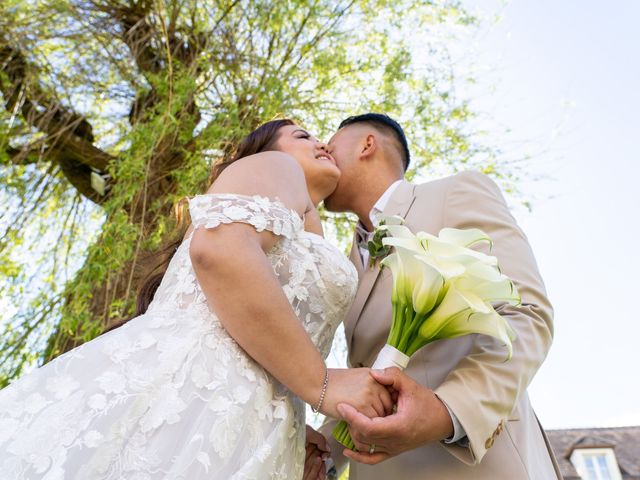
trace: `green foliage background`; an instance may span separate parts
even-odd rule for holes
[[[41,363],[93,337],[133,311],[137,286],[152,267],[147,256],[174,239],[176,224],[171,210],[180,198],[205,190],[211,165],[230,152],[240,138],[261,123],[277,116],[292,117],[322,138],[327,138],[344,116],[367,111],[385,112],[401,121],[411,142],[414,165],[409,177],[426,171],[434,160],[453,171],[473,167],[499,177],[509,189],[514,172],[498,161],[498,150],[486,146],[468,129],[472,115],[466,102],[456,98],[446,43],[452,34],[474,28],[474,19],[454,0],[269,1],[227,0],[5,0],[0,7],[0,162],[0,330],[0,387],[35,363]],[[339,242],[349,235],[349,219],[337,215],[327,227]],[[90,186],[91,171],[109,176],[110,192],[101,196]]]

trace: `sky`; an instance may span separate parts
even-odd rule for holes
[[[528,389],[534,408],[545,428],[590,427],[640,425],[640,315],[634,309],[634,301],[640,298],[640,284],[634,274],[640,272],[640,226],[640,159],[635,142],[640,139],[640,50],[640,29],[636,26],[640,13],[640,2],[616,0],[610,2],[586,1],[527,1],[463,0],[463,5],[480,15],[499,14],[500,21],[487,23],[471,38],[462,38],[454,47],[461,65],[474,63],[480,82],[474,86],[460,86],[459,94],[473,99],[472,108],[482,113],[493,141],[511,157],[531,155],[525,166],[528,176],[520,185],[523,194],[533,202],[533,212],[515,208],[515,217],[529,238],[555,311],[555,339],[549,355]]]

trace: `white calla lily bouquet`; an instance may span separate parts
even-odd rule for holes
[[[394,251],[381,260],[381,266],[390,268],[393,276],[392,307],[392,323],[387,341],[371,368],[382,369],[393,366],[404,369],[415,352],[424,346],[436,340],[453,338],[470,334],[482,334],[492,336],[505,344],[507,351],[506,361],[511,358],[515,334],[506,320],[494,310],[492,303],[520,304],[520,297],[512,281],[499,271],[497,258],[469,248],[482,243],[491,244],[490,238],[481,230],[444,228],[435,236],[425,232],[411,233],[401,217],[388,217],[382,221],[374,236],[382,244],[370,246],[370,251],[389,253],[391,246]],[[341,444],[353,450],[355,446],[350,436],[347,422],[341,421],[333,431],[333,435]]]

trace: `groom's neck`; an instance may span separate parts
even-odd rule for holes
[[[370,218],[370,213],[374,206],[384,193],[395,181],[399,180],[399,178],[392,177],[387,177],[379,178],[368,184],[367,187],[361,189],[354,203],[354,212],[358,217],[360,221],[368,231],[373,231],[373,225]]]

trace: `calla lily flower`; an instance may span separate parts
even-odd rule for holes
[[[392,300],[392,304],[395,305],[406,297],[404,293],[405,275],[400,255],[394,253],[387,256],[381,262],[381,267],[386,267],[391,270],[393,279]]]
[[[391,215],[387,216],[383,215],[377,216],[377,228],[380,228],[388,226],[400,225],[404,225],[405,221],[404,218],[398,215]]]
[[[474,257],[475,259],[480,261],[489,265],[497,266],[498,262],[496,257],[462,246],[444,241],[440,238],[424,232],[420,232],[415,236],[419,238],[425,250],[436,255],[447,257],[451,257],[463,255]],[[482,239],[477,239],[474,244],[479,243]],[[449,236],[453,236],[450,232]]]
[[[487,243],[491,248],[492,242],[488,235],[479,229],[464,229],[444,228],[439,232],[438,239],[445,242],[459,246],[468,248],[479,243]]]
[[[481,298],[486,302],[503,302],[512,305],[516,305],[520,304],[521,299],[512,281],[507,276],[502,276],[502,280],[496,282],[484,281],[477,277],[466,276],[455,280],[455,286],[462,291],[467,292],[471,292]]]
[[[425,315],[433,309],[438,301],[445,286],[445,279],[441,272],[437,269],[425,262],[414,262],[417,268],[420,273],[420,277],[413,288],[412,297],[412,306],[417,315]]]
[[[475,313],[468,315],[459,315],[451,319],[443,327],[432,339],[434,340],[454,338],[466,335],[470,333],[484,334],[495,338],[502,342],[505,346],[507,350],[505,361],[511,360],[513,350],[512,343],[517,338],[515,333],[506,320],[493,310],[486,313]]]
[[[453,286],[449,286],[446,294],[439,305],[432,311],[427,320],[423,322],[416,336],[405,353],[410,356],[425,345],[442,337],[439,336],[441,330],[445,328],[448,322],[458,317],[468,317],[473,313],[489,313],[493,308],[472,292],[463,292],[457,289]],[[476,333],[470,331],[466,333]]]
[[[388,246],[399,246],[419,252],[423,252],[424,249],[419,238],[410,231],[406,226],[400,225],[384,225],[379,228],[385,231],[388,234],[382,240],[383,245]]]
[[[463,274],[466,270],[465,263],[461,261],[444,257],[431,254],[431,253],[426,252],[421,255],[415,255],[415,258],[422,263],[429,265],[439,271],[446,281]]]

